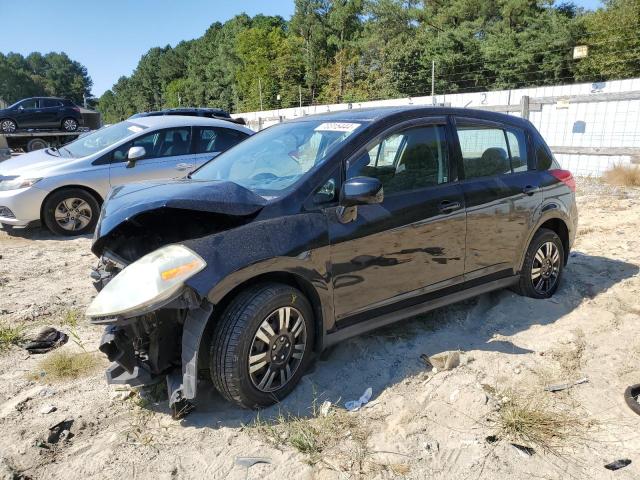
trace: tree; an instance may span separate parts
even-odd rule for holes
[[[615,79],[631,78],[640,76],[640,17],[640,0],[606,0],[604,7],[592,13],[588,14],[581,19],[584,32],[578,43],[589,47],[588,56],[578,61],[576,69],[576,79],[581,80],[597,81]]]

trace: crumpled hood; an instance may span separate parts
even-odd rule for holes
[[[49,154],[44,150],[39,150],[17,156],[0,162],[0,176],[19,176],[25,178],[41,178],[64,173],[68,170],[73,170],[86,163],[85,159],[59,157],[54,154]]]
[[[249,216],[255,214],[262,209],[267,202],[264,198],[241,186],[232,182],[224,181],[204,181],[187,179],[169,181],[141,182],[116,187],[112,189],[104,204],[94,236],[94,245],[123,222],[131,220],[142,213],[165,208],[199,211],[222,214],[232,216]]]

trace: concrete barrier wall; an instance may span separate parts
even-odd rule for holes
[[[532,107],[529,112],[529,118],[553,149],[566,151],[569,146],[574,153],[556,153],[556,157],[563,166],[582,176],[598,176],[615,164],[640,163],[640,78],[616,81],[540,87],[484,92],[453,94],[407,98],[402,98],[365,102],[320,105],[264,111],[237,113],[232,116],[244,118],[251,129],[259,130],[279,122],[308,115],[360,108],[385,106],[442,104],[457,107],[504,110],[514,107],[507,113],[518,116],[522,115],[520,107],[523,97],[529,97]]]

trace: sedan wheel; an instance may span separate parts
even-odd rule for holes
[[[6,119],[7,120],[2,120],[2,122],[0,122],[0,130],[5,133],[11,133],[15,132],[17,128],[17,124],[14,121]]]
[[[297,309],[290,307],[282,307],[267,316],[258,329],[254,337],[249,354],[249,374],[254,387],[263,392],[269,392],[281,389],[290,381],[300,365],[304,354],[306,342],[306,328],[304,317]]]
[[[44,222],[49,230],[57,235],[70,236],[80,235],[90,233],[95,227],[99,216],[100,206],[96,198],[86,190],[77,188],[67,188],[56,191],[47,198],[43,206],[42,215]]]
[[[296,386],[311,358],[314,334],[313,311],[308,301],[300,291],[288,285],[277,283],[262,283],[247,288],[235,296],[215,322],[210,351],[209,366],[213,384],[224,397],[246,408],[257,408],[273,404],[284,398]]]
[[[61,228],[67,231],[73,232],[80,231],[90,224],[93,216],[92,210],[89,204],[85,201],[79,198],[67,198],[62,201],[56,206],[54,215],[56,221]]]
[[[556,284],[560,270],[560,257],[559,250],[553,242],[545,242],[538,250],[535,255],[531,272],[531,279],[535,289],[539,293],[543,295],[552,290]]]
[[[540,229],[534,236],[530,243],[521,269],[519,282],[513,287],[518,294],[534,298],[550,298],[558,288],[563,271],[565,255],[562,241],[554,231],[547,229]]]

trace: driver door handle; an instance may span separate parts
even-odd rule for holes
[[[527,195],[531,196],[536,193],[540,190],[539,187],[531,185],[528,185],[523,188],[523,193]]]
[[[446,200],[445,200],[441,202],[440,201],[439,208],[438,206],[440,212],[443,213],[450,213],[454,211],[458,210],[462,207],[460,202],[454,202]]]
[[[178,170],[185,170],[191,168],[195,167],[194,166],[193,164],[183,163],[178,163],[175,168]]]

